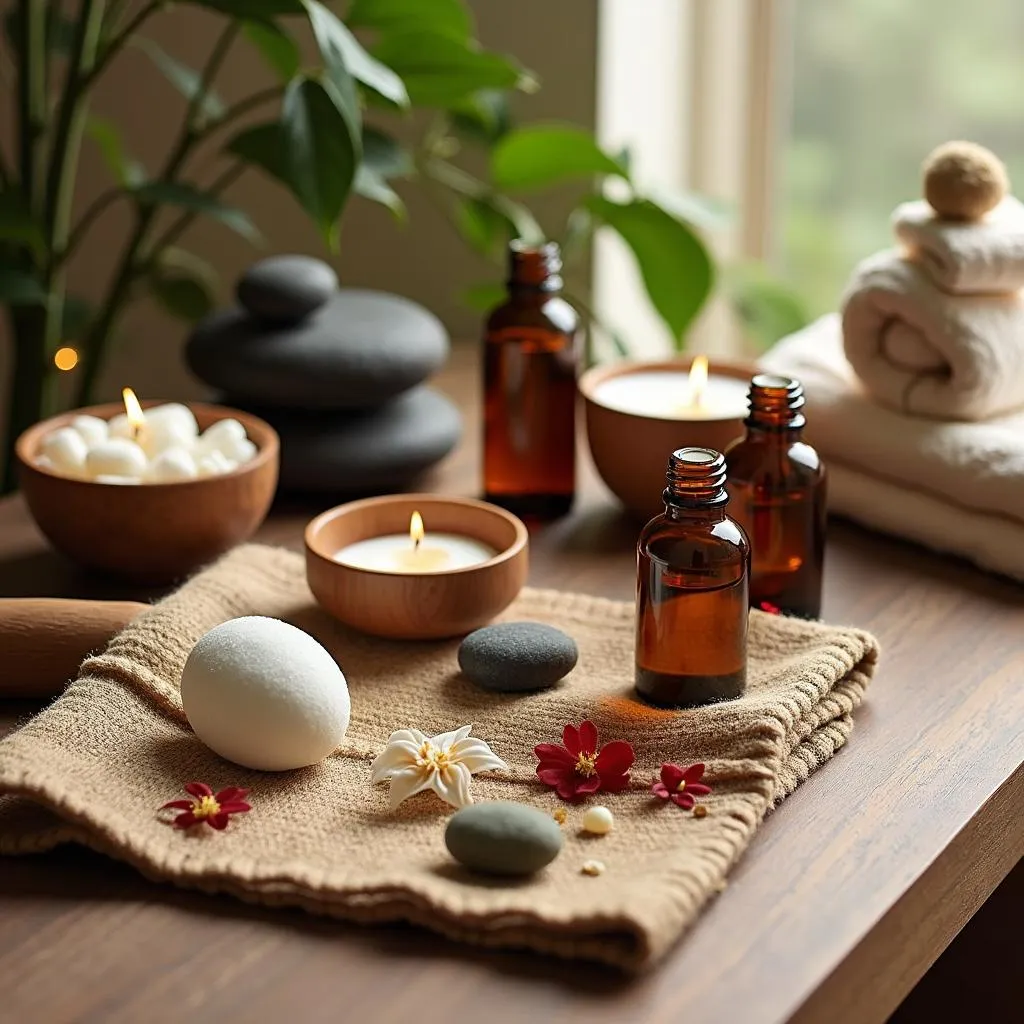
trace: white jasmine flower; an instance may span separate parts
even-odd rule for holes
[[[444,801],[458,809],[474,802],[470,793],[471,775],[481,771],[495,769],[507,769],[508,765],[494,754],[486,742],[481,739],[469,736],[472,726],[468,725],[431,738],[416,729],[403,729],[393,732],[384,750],[371,765],[371,782],[375,784],[390,778],[390,807],[393,811],[407,798],[427,789],[432,789]]]

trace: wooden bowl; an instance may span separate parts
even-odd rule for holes
[[[745,433],[744,416],[692,420],[622,411],[601,404],[595,397],[600,385],[615,377],[642,371],[688,371],[693,358],[661,362],[624,362],[592,368],[580,378],[579,387],[584,399],[587,433],[590,450],[597,469],[604,482],[628,510],[640,517],[651,518],[663,510],[662,494],[668,458],[673,450],[689,446],[710,448],[721,451]],[[747,383],[757,371],[753,366],[714,359],[711,369],[712,374],[735,378]]]
[[[463,635],[491,621],[513,601],[526,581],[528,569],[528,535],[525,525],[514,515],[491,504],[473,499],[421,494],[376,497],[352,502],[328,510],[310,522],[305,531],[307,578],[311,590],[322,606],[342,622],[368,634],[403,639],[433,639]],[[498,555],[477,565],[435,573],[411,574],[353,567],[334,560],[334,553],[350,544],[370,537],[407,533],[413,511],[422,513],[429,541],[430,532],[461,534],[495,547]]]
[[[180,579],[251,536],[264,520],[276,490],[280,446],[276,432],[265,421],[246,413],[218,405],[188,403],[202,431],[224,417],[238,419],[259,451],[252,460],[232,472],[189,481],[130,485],[101,483],[62,476],[33,464],[44,434],[69,423],[77,414],[109,419],[125,410],[119,402],[71,411],[36,424],[21,435],[15,445],[22,491],[37,525],[54,547],[79,564],[149,584],[161,584]],[[163,403],[146,401],[144,408]]]

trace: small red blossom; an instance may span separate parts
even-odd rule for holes
[[[629,743],[620,740],[612,741],[599,748],[597,728],[592,721],[583,721],[580,726],[566,725],[563,731],[563,745],[542,743],[534,748],[539,761],[536,772],[541,781],[554,788],[561,799],[572,801],[599,791],[620,792],[629,785],[629,770],[635,759],[634,751]]]
[[[216,793],[205,783],[191,782],[183,788],[193,799],[171,801],[162,806],[160,810],[173,809],[183,811],[172,820],[175,828],[186,829],[203,822],[216,830],[226,829],[231,815],[248,812],[252,808],[244,799],[248,793],[247,789],[236,787],[228,787]]]
[[[661,766],[660,779],[652,785],[651,792],[656,796],[665,800],[671,800],[679,806],[688,810],[695,806],[695,797],[711,793],[711,787],[700,781],[704,775],[705,765],[701,763],[691,765],[684,769],[674,764],[666,763]]]
[[[769,614],[778,615],[782,614],[780,607],[766,600],[763,600],[756,606],[762,611]]]

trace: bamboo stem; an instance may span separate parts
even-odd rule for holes
[[[43,211],[44,198],[42,193],[43,143],[46,126],[46,40],[45,36],[46,0],[21,0],[19,7],[21,27],[18,100],[19,104],[19,141],[20,171],[22,190],[31,210],[38,215]]]

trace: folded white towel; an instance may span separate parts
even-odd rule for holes
[[[829,471],[829,509],[876,528],[967,558],[986,568],[1024,580],[1024,412],[981,423],[939,422],[901,415],[875,404],[863,390],[843,355],[840,318],[832,313],[779,343],[760,360],[764,369],[797,377],[805,387],[808,440],[821,452]]]
[[[966,294],[1008,292],[1024,288],[1024,203],[1009,195],[979,221],[952,221],[939,218],[929,204],[922,200],[904,203],[898,206],[891,217],[894,234],[902,242],[911,258],[921,264],[939,287],[951,293]]]
[[[869,392],[880,402],[904,413],[941,419],[980,420],[1024,407],[1024,292],[999,295],[949,295],[937,287],[921,268],[891,249],[868,258],[856,267],[843,303],[843,332],[846,355]]]

